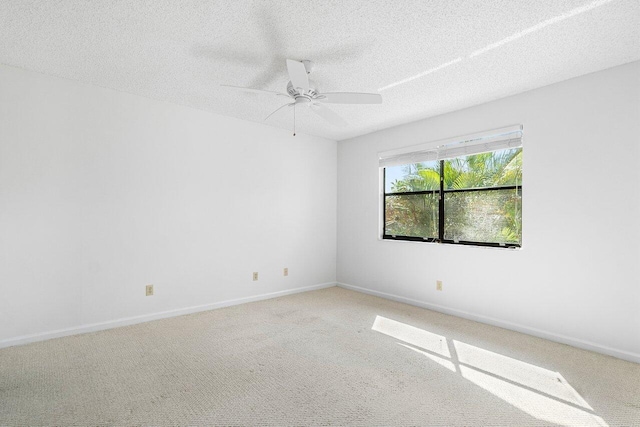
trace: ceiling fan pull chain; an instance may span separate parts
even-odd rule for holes
[[[296,136],[295,129],[296,112],[296,106],[295,102],[293,106],[294,108],[294,112],[293,119],[294,117],[293,126],[293,136]]]

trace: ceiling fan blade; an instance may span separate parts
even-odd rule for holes
[[[345,104],[382,104],[382,97],[380,94],[364,93],[339,92],[337,93],[321,93],[325,98],[319,100],[326,103]]]
[[[328,121],[330,123],[336,126],[343,127],[349,124],[339,115],[332,110],[325,106],[320,104],[312,104],[311,107],[312,110],[321,117]]]
[[[267,116],[264,120],[265,121],[268,119],[277,112],[283,108],[287,106],[291,106],[295,104],[296,103],[288,103],[281,106]]]
[[[220,85],[220,86],[229,88],[245,92],[254,93],[273,95],[284,96],[288,98],[290,97],[288,94],[272,91],[242,87],[227,85]]]
[[[309,88],[309,81],[307,72],[305,67],[303,63],[298,61],[287,59],[287,67],[290,79],[290,80],[295,88],[300,88],[306,92]]]

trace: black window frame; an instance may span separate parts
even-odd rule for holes
[[[445,199],[447,194],[456,193],[484,192],[488,191],[505,190],[515,190],[522,198],[522,184],[515,185],[488,187],[480,187],[461,189],[444,189],[444,164],[445,160],[440,160],[439,168],[440,180],[440,186],[439,190],[427,190],[411,192],[395,192],[387,193],[386,188],[386,167],[383,168],[383,195],[382,199],[383,221],[383,228],[382,239],[388,240],[412,241],[475,246],[495,247],[502,248],[508,248],[512,249],[521,248],[521,243],[508,243],[468,241],[448,239],[444,239],[445,217]],[[438,204],[438,237],[403,236],[386,234],[386,228],[387,224],[386,217],[386,203],[387,197],[393,196],[431,194],[437,191],[439,193]]]

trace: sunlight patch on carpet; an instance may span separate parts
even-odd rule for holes
[[[565,426],[596,427],[609,427],[601,417],[594,413],[593,409],[586,401],[566,380],[560,373],[462,342],[448,339],[443,336],[397,321],[377,315],[371,329],[401,341],[399,345],[423,356],[454,373],[458,373],[465,379],[518,409],[537,419]]]

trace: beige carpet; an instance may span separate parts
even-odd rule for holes
[[[640,365],[501,329],[334,287],[322,290],[95,333],[86,334],[0,350],[0,425],[233,425],[306,425],[537,426],[558,425],[595,426],[640,426]]]

